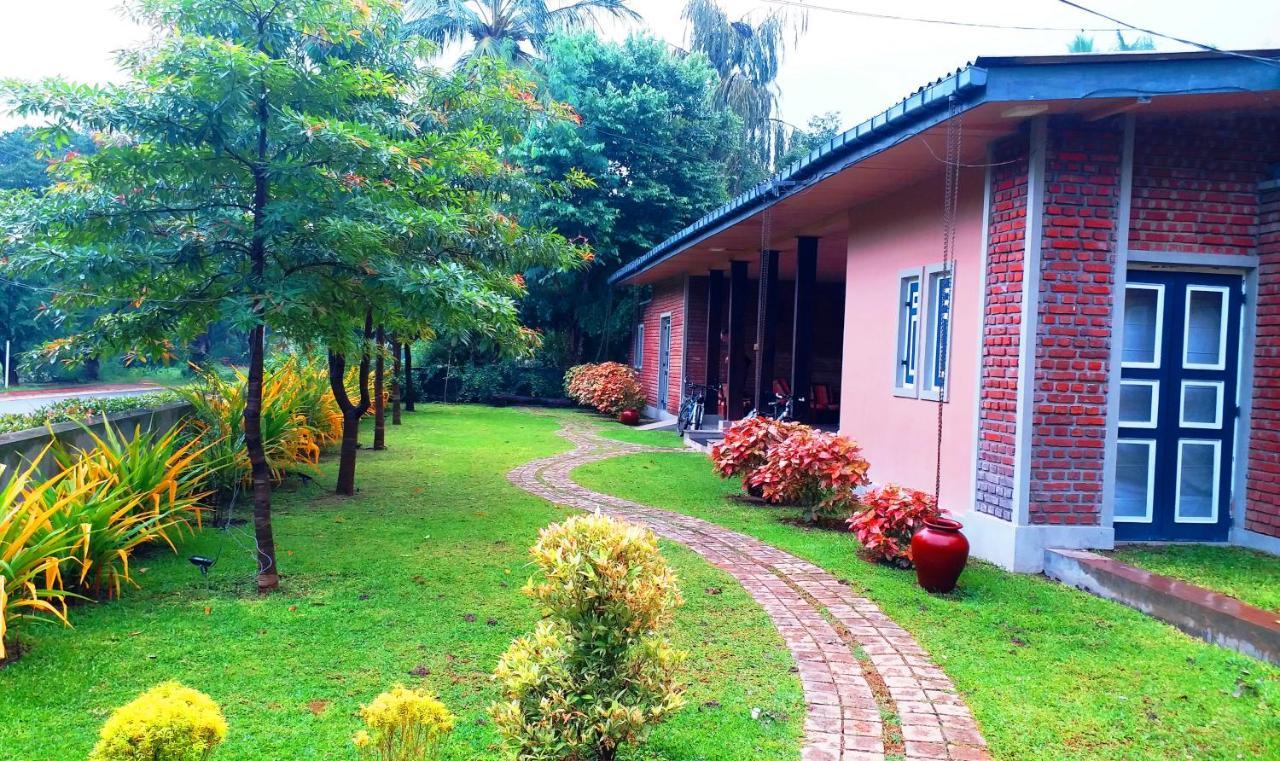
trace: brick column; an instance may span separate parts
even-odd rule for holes
[[[1244,526],[1246,530],[1280,538],[1280,180],[1271,180],[1260,185],[1259,234],[1257,251],[1259,259],[1257,282],[1251,430],[1249,447]]]

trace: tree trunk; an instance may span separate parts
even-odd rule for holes
[[[376,343],[374,393],[374,402],[375,423],[373,449],[379,451],[386,449],[385,434],[384,378],[385,374],[384,351],[386,344],[384,326],[378,325],[376,333]]]
[[[404,385],[403,389],[404,403],[404,410],[408,412],[415,411],[415,401],[416,393],[413,376],[412,367],[412,341],[404,343]]]
[[[392,425],[401,425],[401,385],[400,381],[401,357],[401,345],[393,338],[390,343],[392,359],[391,385]]]
[[[261,422],[264,369],[264,326],[260,323],[251,330],[249,341],[249,360],[244,417],[244,425],[246,448],[250,460],[253,503],[253,518],[258,567],[257,585],[260,593],[278,588],[279,582],[271,518],[271,493],[270,470],[262,437]]]
[[[360,420],[368,410],[370,401],[368,391],[369,357],[366,349],[362,356],[358,371],[359,403],[354,405],[347,394],[345,385],[346,355],[330,350],[328,354],[329,377],[331,390],[343,416],[343,426],[336,493],[352,497],[355,492],[355,478]],[[372,333],[372,310],[366,312],[365,328],[364,333],[366,344]]]

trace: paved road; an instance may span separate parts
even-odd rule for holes
[[[0,414],[17,414],[29,412],[60,400],[72,398],[103,398],[139,395],[164,390],[154,385],[112,385],[90,386],[5,393],[0,391]]]

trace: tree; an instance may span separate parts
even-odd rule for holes
[[[153,358],[170,358],[175,341],[188,341],[216,319],[227,319],[249,335],[244,433],[250,462],[260,590],[279,585],[271,521],[270,480],[261,432],[264,331],[302,342],[319,341],[330,347],[330,356],[363,345],[353,328],[363,316],[367,335],[373,310],[403,299],[422,307],[413,318],[426,322],[440,304],[471,306],[480,298],[510,298],[466,242],[500,224],[472,204],[457,211],[455,201],[480,197],[510,171],[496,155],[512,128],[469,117],[452,129],[440,104],[469,86],[485,100],[484,114],[523,114],[530,99],[507,81],[459,82],[420,67],[430,50],[403,42],[400,4],[391,0],[137,0],[134,13],[156,31],[150,46],[121,56],[130,78],[125,84],[93,87],[54,80],[33,84],[10,81],[4,85],[19,114],[50,116],[50,134],[64,136],[77,127],[98,133],[99,151],[91,156],[66,155],[55,169],[58,181],[44,193],[21,193],[0,210],[15,263],[67,286],[55,301],[67,309],[105,308],[76,335],[56,340],[47,348],[51,357],[78,356],[92,347],[112,347]],[[570,261],[576,252],[561,237],[521,232],[539,245],[517,246],[503,261]],[[456,242],[461,242],[466,265],[451,260]]]
[[[785,167],[806,157],[814,150],[822,147],[843,132],[840,113],[836,112],[829,112],[810,117],[806,129],[797,129],[792,133],[786,152],[778,162],[779,167]]]
[[[528,65],[532,63],[554,32],[596,27],[602,15],[624,20],[639,20],[639,15],[627,6],[627,0],[568,0],[550,4],[544,0],[409,0],[411,16],[409,30],[441,45],[470,42],[472,47],[463,57],[463,61],[479,56],[497,57],[510,63]]]
[[[715,105],[716,75],[702,55],[678,55],[657,39],[635,36],[621,43],[605,42],[590,34],[562,35],[548,42],[539,70],[547,95],[574,104],[583,123],[547,122],[533,129],[512,158],[535,176],[560,176],[577,167],[595,182],[565,197],[543,197],[524,212],[538,223],[591,241],[598,258],[588,270],[563,273],[536,267],[525,272],[531,295],[524,301],[526,321],[547,331],[548,342],[562,344],[565,363],[603,358],[606,343],[613,351],[623,350],[635,293],[627,292],[611,308],[607,277],[614,271],[728,198],[728,162],[739,146],[739,122],[728,110]]]
[[[770,171],[787,148],[788,126],[778,118],[779,100],[776,79],[789,43],[794,46],[807,27],[807,13],[794,14],[782,9],[771,11],[756,23],[746,16],[732,20],[716,0],[687,0],[681,16],[689,23],[689,41],[691,50],[704,54],[718,73],[720,79],[716,92],[717,102],[733,111],[742,121],[745,132],[745,157],[755,164],[740,161],[732,175],[739,178],[734,191],[754,184],[760,177],[761,171]]]
[[[1124,34],[1117,29],[1116,34],[1116,44],[1110,52],[1150,51],[1155,49],[1154,39],[1148,35],[1143,35],[1136,38],[1131,42],[1125,39]],[[1095,53],[1095,40],[1091,37],[1079,32],[1067,46],[1068,53]]]

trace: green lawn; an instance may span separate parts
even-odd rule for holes
[[[285,591],[263,598],[253,593],[251,536],[242,530],[226,543],[218,531],[206,531],[183,548],[183,556],[156,555],[135,561],[143,587],[117,603],[83,606],[73,612],[74,629],[28,628],[30,652],[0,671],[0,761],[83,760],[109,710],[158,682],[174,678],[211,694],[226,711],[231,733],[216,758],[250,761],[355,758],[348,741],[358,724],[355,709],[395,682],[435,689],[460,718],[447,759],[501,758],[484,710],[497,694],[489,673],[512,638],[532,628],[538,616],[518,590],[529,572],[527,550],[540,528],[569,514],[510,486],[504,473],[517,464],[567,448],[552,419],[501,409],[423,405],[389,433],[390,451],[360,453],[360,496],[350,500],[330,495],[334,463],[326,462],[318,481],[277,494],[277,535]],[[731,578],[680,546],[663,543],[663,550],[679,574],[686,600],[673,631],[677,644],[688,651],[689,706],[657,731],[633,760],[797,759],[803,714],[802,693],[788,654],[765,614]],[[208,590],[185,555],[221,555]]]
[[[1108,554],[1120,561],[1157,573],[1201,586],[1228,595],[1265,610],[1280,612],[1280,560],[1274,556],[1240,547],[1197,545],[1132,545],[1121,547]]]
[[[1280,668],[1199,641],[1132,610],[1035,576],[1010,574],[982,562],[971,563],[956,594],[932,597],[916,588],[913,574],[867,563],[855,556],[856,544],[848,534],[800,528],[780,521],[794,511],[754,507],[728,499],[739,487],[715,478],[705,455],[673,452],[630,456],[586,465],[574,472],[576,480],[589,488],[699,517],[747,533],[825,567],[877,602],[885,612],[911,631],[963,691],[997,759],[1280,759]]]

